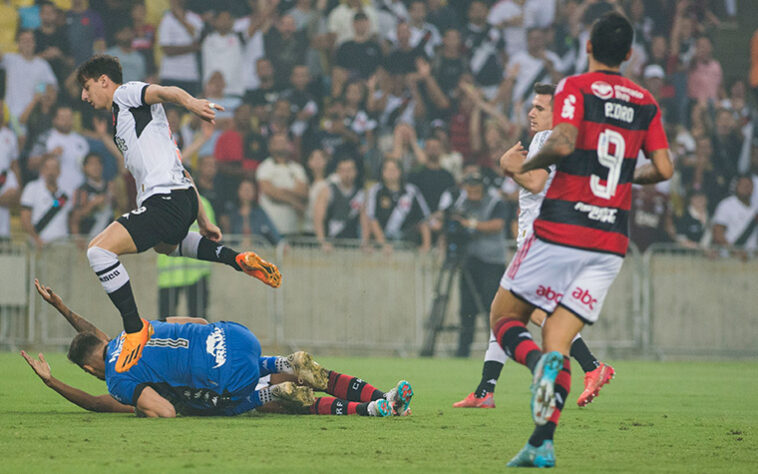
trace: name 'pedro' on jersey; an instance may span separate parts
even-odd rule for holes
[[[559,162],[555,176],[542,204],[539,216],[534,224],[535,235],[542,240],[561,245],[624,256],[628,246],[628,219],[631,203],[631,187],[638,154],[641,149],[648,155],[655,150],[669,148],[662,125],[659,105],[648,91],[614,72],[596,71],[566,78],[559,83],[554,99],[554,127],[563,122],[573,125],[578,129],[575,151]]]
[[[112,107],[114,131],[114,142],[124,156],[125,165],[135,179],[137,190],[137,205],[140,206],[143,201],[154,194],[168,194],[175,189],[186,189],[191,187],[191,181],[185,176],[180,153],[172,137],[164,109],[161,103],[150,105],[145,103],[145,93],[149,84],[142,82],[132,81],[119,86],[114,93]]]

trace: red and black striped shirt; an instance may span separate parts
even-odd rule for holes
[[[558,162],[556,176],[547,192],[534,227],[535,235],[542,240],[562,245],[624,256],[628,245],[628,216],[631,204],[631,189],[636,160],[640,150],[648,154],[656,150],[669,147],[662,125],[660,107],[648,91],[614,72],[596,71],[566,78],[559,83],[554,99],[554,127],[561,123],[568,123],[578,128],[575,151]]]

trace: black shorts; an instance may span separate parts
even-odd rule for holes
[[[157,194],[150,197],[143,202],[141,207],[120,217],[116,220],[126,228],[135,244],[139,253],[154,247],[160,243],[178,245],[186,236],[190,227],[197,218],[198,210],[198,202],[195,188],[173,190],[170,194]]]

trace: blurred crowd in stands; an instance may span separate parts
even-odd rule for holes
[[[675,242],[691,248],[718,246],[755,250],[758,245],[758,132],[755,128],[758,98],[758,32],[743,35],[740,45],[750,44],[750,69],[726,70],[714,53],[714,39],[725,32],[738,32],[741,5],[735,0],[235,0],[89,0],[1,0],[0,5],[0,89],[0,239],[27,238],[38,247],[70,235],[94,236],[118,215],[136,207],[134,182],[115,158],[111,115],[84,103],[73,72],[80,62],[99,52],[119,57],[125,80],[175,85],[223,106],[214,127],[176,107],[166,107],[169,123],[183,160],[222,228],[229,235],[260,236],[275,244],[300,236],[313,236],[326,251],[348,238],[391,251],[393,241],[411,241],[423,251],[433,248],[449,217],[444,211],[468,185],[481,184],[498,204],[498,215],[506,220],[502,239],[514,239],[518,209],[518,186],[499,172],[498,157],[516,142],[529,143],[528,112],[535,82],[557,83],[562,77],[587,70],[585,46],[593,19],[612,9],[624,11],[635,27],[634,53],[621,72],[649,89],[659,102],[676,165],[676,177],[667,183],[634,189],[630,237],[641,250],[656,242]]]

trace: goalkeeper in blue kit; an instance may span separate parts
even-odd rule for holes
[[[207,323],[204,319],[177,317],[152,322],[155,332],[144,349],[140,363],[127,372],[116,372],[115,367],[123,342],[123,336],[108,341],[107,336],[86,320],[69,309],[53,291],[35,281],[39,294],[60,312],[79,332],[72,342],[68,354],[70,360],[92,375],[106,381],[109,394],[96,397],[68,386],[53,378],[43,356],[36,360],[23,353],[25,359],[46,384],[77,405],[95,411],[126,412],[134,410],[139,415],[150,417],[173,417],[178,414],[232,416],[265,406],[275,405],[290,412],[322,414],[354,414],[372,416],[407,415],[413,391],[407,381],[402,381],[389,392],[382,392],[360,379],[324,369],[305,352],[297,352],[286,357],[262,357],[260,344],[254,334],[244,326],[233,322]],[[325,397],[314,398],[313,389],[327,392],[340,398]],[[279,384],[258,383],[270,376]]]

